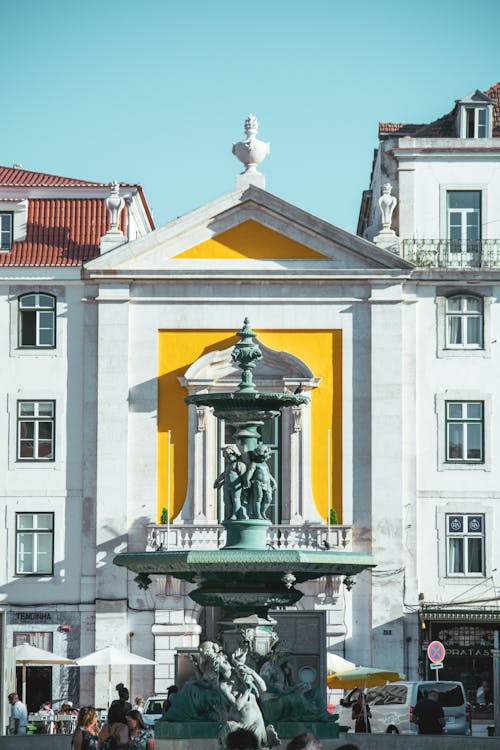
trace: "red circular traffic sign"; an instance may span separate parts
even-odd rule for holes
[[[445,656],[446,651],[444,644],[437,640],[430,643],[427,649],[427,654],[430,661],[435,663],[442,662]]]

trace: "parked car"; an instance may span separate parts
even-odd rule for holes
[[[143,712],[143,718],[146,725],[153,727],[156,720],[160,718],[163,714],[163,703],[167,698],[167,694],[159,694],[154,696],[149,697],[145,700]]]
[[[445,733],[461,735],[471,734],[470,707],[466,700],[463,683],[454,681],[416,681],[414,682],[398,682],[368,689],[366,693],[366,699],[372,714],[370,721],[372,733],[387,733],[418,734],[418,725],[411,721],[414,707],[419,700],[426,698],[430,690],[439,692],[439,701],[445,716]],[[339,724],[348,726],[350,731],[354,731],[354,722],[352,718],[352,706],[358,690],[354,689],[342,700],[336,710],[339,714]]]

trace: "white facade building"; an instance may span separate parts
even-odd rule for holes
[[[500,424],[496,416],[500,392],[495,374],[500,358],[498,347],[500,324],[500,83],[483,93],[478,91],[457,101],[451,112],[435,122],[422,125],[381,123],[369,190],[363,196],[358,231],[418,266],[404,287],[406,327],[404,334],[403,384],[408,390],[403,406],[407,431],[404,449],[410,460],[406,481],[411,488],[412,502],[404,508],[405,543],[403,555],[405,578],[411,571],[410,584],[405,593],[405,612],[418,611],[420,623],[420,645],[437,638],[447,647],[442,677],[463,679],[471,703],[483,678],[492,686],[491,649],[500,626],[498,595],[500,555],[495,532],[500,526],[500,465],[497,458]],[[388,181],[399,204],[393,214],[392,236],[379,231],[380,211],[377,198]],[[421,674],[429,673],[425,651],[421,651]]]
[[[311,406],[288,413],[265,440],[282,453],[273,466],[279,487],[272,512],[271,544],[373,552],[378,568],[361,574],[350,592],[332,577],[308,586],[299,607],[321,639],[311,652],[294,653],[324,676],[323,645],[357,663],[399,669],[412,679],[425,672],[421,645],[430,636],[446,641],[448,675],[463,679],[471,697],[483,672],[490,679],[490,644],[500,616],[495,600],[499,561],[494,542],[500,474],[494,451],[500,440],[494,416],[498,394],[494,376],[498,334],[500,170],[499,86],[459,101],[451,114],[431,125],[383,125],[369,189],[364,195],[357,237],[300,210],[264,190],[264,177],[250,168],[238,178],[238,190],[156,230],[139,186],[107,186],[0,167],[0,298],[5,406],[0,425],[5,445],[0,496],[5,522],[0,534],[6,561],[0,569],[0,607],[6,611],[6,646],[26,640],[72,658],[111,643],[156,660],[156,667],[115,668],[111,678],[127,683],[134,695],[165,691],[175,677],[175,653],[216,634],[217,611],[202,612],[188,597],[189,585],[159,576],[146,591],[111,561],[117,552],[220,545],[220,496],[212,486],[221,468],[221,447],[231,438],[208,410],[185,407],[183,396],[202,390],[235,388],[236,374],[228,356],[244,317],[249,317],[265,354],[254,378],[262,389],[294,389],[300,382],[311,397]],[[106,704],[107,670],[56,668],[48,669],[52,696],[32,694],[31,699]],[[377,199],[388,181],[381,207]]]

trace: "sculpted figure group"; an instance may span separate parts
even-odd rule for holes
[[[222,724],[220,739],[222,743],[226,735],[238,728],[250,729],[256,736],[260,747],[272,748],[280,742],[272,726],[266,726],[259,704],[259,698],[266,690],[266,685],[261,676],[246,663],[247,649],[239,648],[229,658],[216,642],[206,641],[200,647],[199,653],[195,660],[199,673],[199,678],[187,682],[164,717],[168,721],[216,721]]]
[[[214,484],[214,488],[224,487],[224,498],[225,520],[233,520],[256,519],[267,520],[267,511],[272,502],[273,496],[276,489],[276,482],[269,469],[267,462],[271,456],[271,451],[267,446],[258,445],[254,450],[250,451],[245,462],[236,446],[228,446],[224,449],[225,469],[217,478]]]
[[[220,645],[209,640],[201,644],[198,655],[192,657],[200,676],[187,682],[178,694],[163,719],[170,722],[188,722],[199,721],[217,722],[222,726],[219,738],[222,748],[227,734],[239,728],[252,731],[256,736],[260,748],[272,748],[280,743],[274,727],[275,722],[292,721],[335,721],[335,717],[327,712],[319,689],[312,689],[310,685],[293,684],[290,670],[286,657],[272,652],[258,672],[247,664],[248,648],[244,645],[228,656]]]

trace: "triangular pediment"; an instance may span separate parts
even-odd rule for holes
[[[459,104],[494,104],[493,100],[484,93],[477,89],[476,90],[458,101]]]
[[[255,260],[274,259],[300,260],[305,259],[328,259],[325,255],[314,250],[310,247],[263,225],[254,219],[249,219],[225,231],[178,254],[176,258],[185,258],[202,260],[216,259],[220,260],[225,259],[251,259]]]
[[[316,217],[255,186],[232,193],[171,222],[147,235],[111,250],[86,264],[85,269],[89,276],[111,273],[136,274],[142,276],[160,276],[168,274],[211,272],[251,271],[255,272],[300,271],[319,272],[351,269],[356,271],[411,270],[414,266],[398,256]]]

